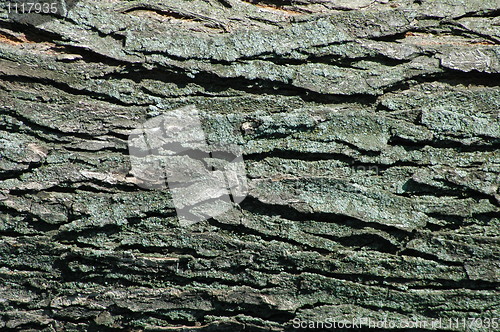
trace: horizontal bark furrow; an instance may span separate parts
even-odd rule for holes
[[[156,331],[168,329],[211,331],[293,331],[295,320],[320,321],[368,317],[374,320],[429,320],[439,318],[499,318],[500,254],[500,89],[499,6],[497,1],[403,0],[261,1],[219,0],[182,2],[177,0],[100,2],[80,0],[62,17],[58,15],[41,24],[19,24],[0,7],[0,329],[8,331],[115,331],[119,330]],[[169,189],[143,190],[132,173],[127,143],[128,133],[148,119],[189,104],[202,111],[207,142],[239,145],[243,151],[250,195],[236,208],[186,228],[180,225]]]

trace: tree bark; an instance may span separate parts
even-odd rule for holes
[[[99,1],[81,0],[63,15],[57,14],[43,22],[20,22],[0,8],[0,329],[7,331],[160,331],[169,329],[191,331],[292,331],[311,324],[348,320],[368,329],[376,323],[385,330],[397,330],[411,323],[428,324],[442,318],[441,325],[416,325],[416,330],[484,330],[500,318],[499,274],[500,196],[500,59],[499,2],[494,0],[385,0],[251,1],[229,0]],[[169,189],[140,189],[132,174],[127,145],[128,133],[148,119],[189,104],[204,112],[204,127],[209,141],[242,146],[249,185],[248,197],[231,211],[187,227],[179,226]]]

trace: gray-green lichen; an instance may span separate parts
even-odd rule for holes
[[[117,330],[156,331],[169,328],[214,331],[292,331],[294,320],[317,321],[363,318],[392,321],[499,317],[500,153],[500,119],[498,1],[363,1],[313,1],[167,0],[151,2],[131,1],[79,1],[66,17],[58,17],[37,26],[19,25],[0,12],[0,329],[32,331],[112,331]],[[145,120],[186,104],[200,108],[209,144],[238,144],[243,150],[250,192],[238,208],[187,228],[179,225],[169,190],[141,190],[130,170],[126,136]]]

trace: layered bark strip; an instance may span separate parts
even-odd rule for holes
[[[500,3],[496,0],[283,0],[70,1],[64,10],[39,14],[37,20],[9,13],[8,0],[0,5],[0,331],[293,331],[308,328],[324,329],[355,324],[353,329],[495,331],[500,323],[499,257],[500,213]],[[155,117],[186,106],[198,108],[207,143],[241,147],[248,188],[247,198],[227,211],[189,226],[180,224],[170,190],[164,187],[144,188],[132,172],[127,140],[133,129]]]

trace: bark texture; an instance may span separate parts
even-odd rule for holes
[[[17,23],[0,10],[0,329],[30,331],[157,331],[173,329],[191,331],[292,331],[294,320],[319,321],[369,317],[374,320],[429,320],[437,318],[500,318],[499,264],[500,206],[500,46],[500,3],[496,0],[301,0],[81,1],[66,14],[36,25]],[[194,105],[207,114],[204,123],[209,141],[242,146],[251,193],[237,209],[186,228],[179,226],[168,190],[142,190],[131,175],[126,139],[129,131],[151,117],[184,105]],[[466,330],[461,325],[450,330]]]

